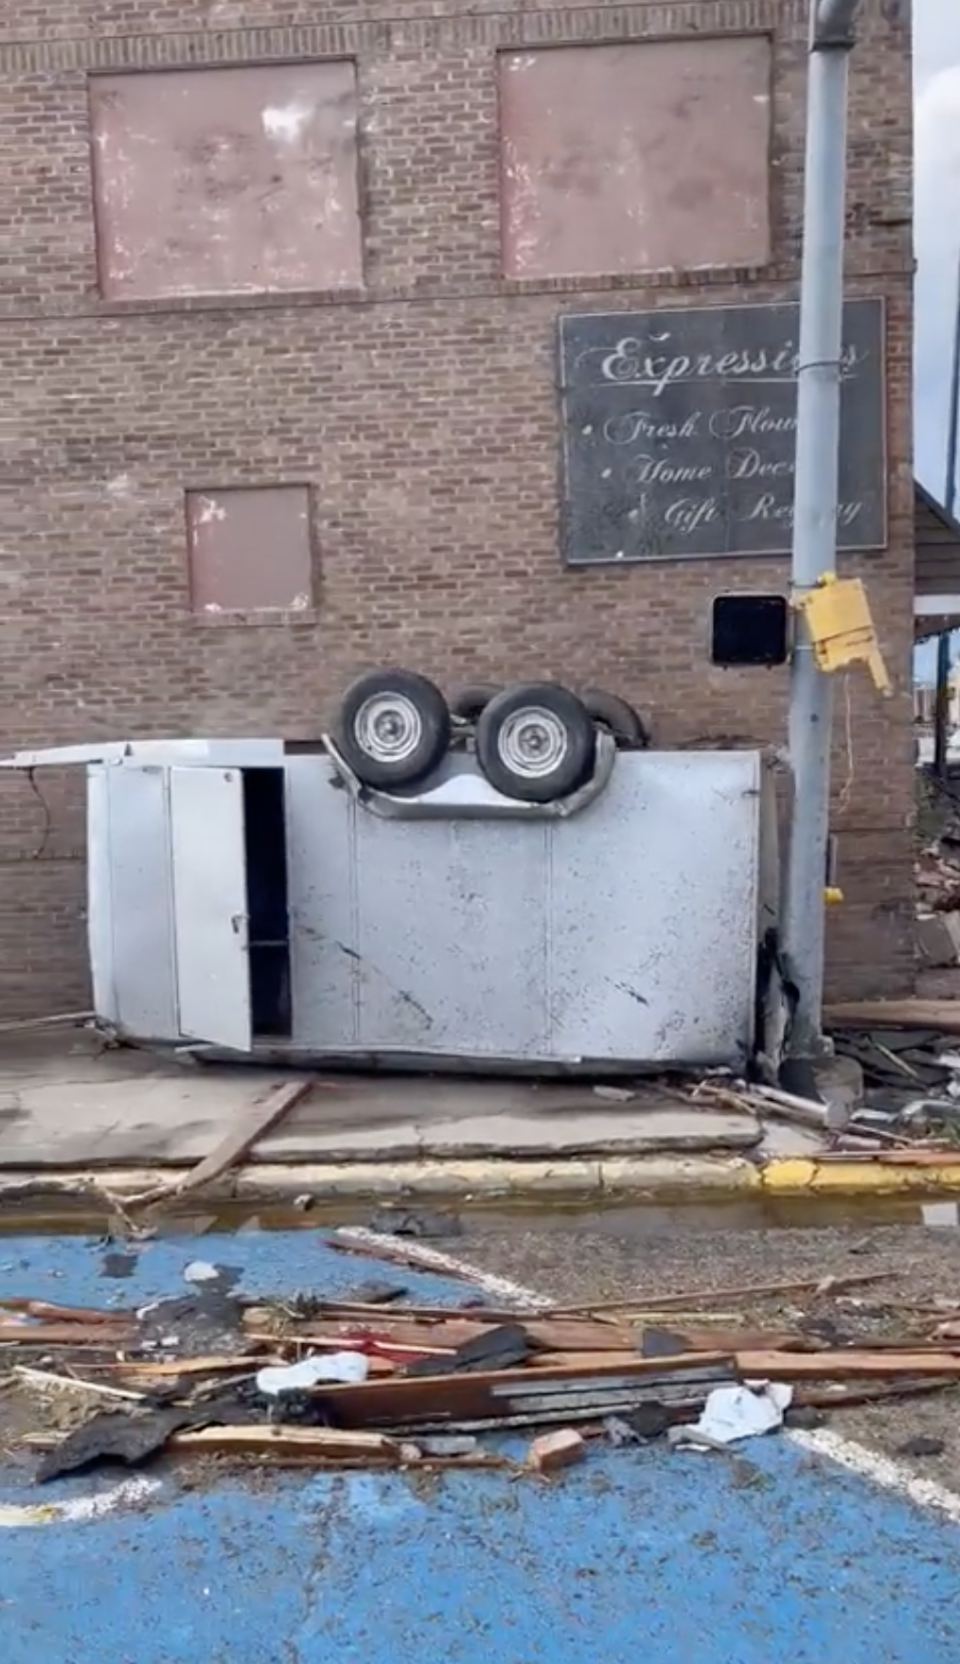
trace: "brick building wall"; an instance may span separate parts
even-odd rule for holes
[[[786,559],[750,558],[563,569],[558,546],[556,318],[562,313],[795,299],[799,272],[806,0],[692,0],[571,8],[463,0],[27,0],[0,23],[0,383],[5,391],[0,428],[0,704],[5,745],[175,733],[274,733],[310,738],[351,674],[385,662],[417,667],[443,684],[542,676],[614,688],[651,714],[658,742],[669,747],[730,735],[755,743],[783,740],[785,674],[711,670],[705,656],[710,597],[719,589],[784,589]],[[504,265],[503,55],[601,43],[732,40],[759,34],[771,41],[769,192],[742,229],[751,258],[731,264],[728,214],[711,207],[719,254],[688,271],[623,269],[581,278]],[[895,696],[882,703],[858,673],[838,690],[835,781],[845,906],[830,917],[831,983],[852,995],[901,991],[912,982],[912,585],[910,119],[909,9],[891,0],[866,0],[851,84],[848,293],[886,299],[888,547],[843,562],[868,580]],[[74,1008],[86,1001],[82,813],[78,780],[0,778],[0,1010],[4,1016]],[[275,66],[278,76],[316,60],[355,67],[331,97],[357,155],[340,169],[273,175],[238,103],[231,130],[203,133],[203,95],[179,73]],[[215,535],[233,489],[289,487],[290,546],[269,551],[240,612],[221,606]],[[331,213],[359,214],[360,245],[333,236],[303,262],[296,203],[325,224]],[[685,248],[704,205],[695,189],[669,197],[669,229]],[[251,262],[259,215],[270,215],[275,263],[265,275]],[[167,122],[194,124],[174,156],[163,152]],[[708,166],[710,145],[690,131],[691,166]],[[506,228],[523,249],[523,202]],[[355,203],[335,193],[353,178]]]

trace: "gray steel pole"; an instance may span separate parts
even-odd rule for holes
[[[947,444],[945,506],[951,517],[956,512],[958,453],[960,449],[960,262],[958,264],[956,307],[950,389],[950,403]]]
[[[960,445],[960,268],[958,268],[958,280],[951,377],[944,507],[951,516],[956,512],[958,449]],[[934,722],[934,770],[939,779],[946,780],[949,773],[948,745],[949,681],[951,666],[951,632],[941,632],[937,640]]]
[[[857,0],[812,0],[808,78],[794,507],[791,584],[795,595],[810,589],[836,566],[841,370],[848,70]],[[792,1057],[814,1057],[821,1049],[825,923],[824,914],[829,832],[832,689],[829,676],[818,669],[806,628],[800,616],[791,663],[788,743],[793,792],[783,916],[783,950],[786,973],[798,993],[788,1044]]]

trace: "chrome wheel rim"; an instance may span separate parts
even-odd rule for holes
[[[401,693],[373,695],[361,705],[355,718],[354,731],[357,742],[365,755],[378,762],[404,762],[415,753],[421,742],[423,734],[422,718],[414,702]]]
[[[541,779],[554,773],[569,752],[569,740],[566,727],[556,715],[546,708],[531,706],[516,711],[503,722],[497,741],[498,756],[505,768],[518,777],[530,780]]]

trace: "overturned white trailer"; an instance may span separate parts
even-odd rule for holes
[[[755,1047],[765,948],[777,916],[776,818],[769,762],[759,751],[619,751],[602,735],[589,781],[560,803],[521,803],[490,786],[469,750],[450,750],[426,785],[397,795],[364,787],[331,740],[290,744],[278,739],[135,740],[15,754],[2,767],[85,766],[88,790],[89,944],[96,1015],[132,1041],[202,1044],[236,1054],[380,1066],[601,1072],[681,1065],[702,1067],[742,1063]]]

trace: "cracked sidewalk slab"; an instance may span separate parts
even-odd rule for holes
[[[814,1132],[692,1104],[650,1082],[623,1099],[587,1082],[309,1074],[315,1091],[260,1142],[244,1163],[202,1196],[290,1200],[304,1194],[339,1201],[391,1197],[627,1199],[676,1202],[701,1197],[948,1194],[960,1192],[960,1152],[932,1165],[822,1158],[822,1142]],[[121,1197],[151,1190],[169,1173],[171,1182],[211,1153],[252,1099],[266,1091],[281,1071],[248,1066],[181,1066],[154,1053],[125,1050],[96,1054],[87,1037],[76,1035],[0,1047],[0,1200],[22,1197],[111,1190]]]
[[[278,1077],[310,1080],[313,1091],[259,1141],[247,1159],[251,1164],[397,1164],[508,1159],[549,1163],[669,1153],[810,1153],[817,1141],[802,1130],[764,1129],[753,1115],[692,1103],[653,1082],[632,1088],[593,1087],[589,1082],[343,1074],[335,1076],[243,1066],[181,1066],[155,1054],[110,1052],[94,1058],[81,1049],[7,1048],[0,1049],[0,1172],[190,1168],[215,1149],[248,1106]]]

